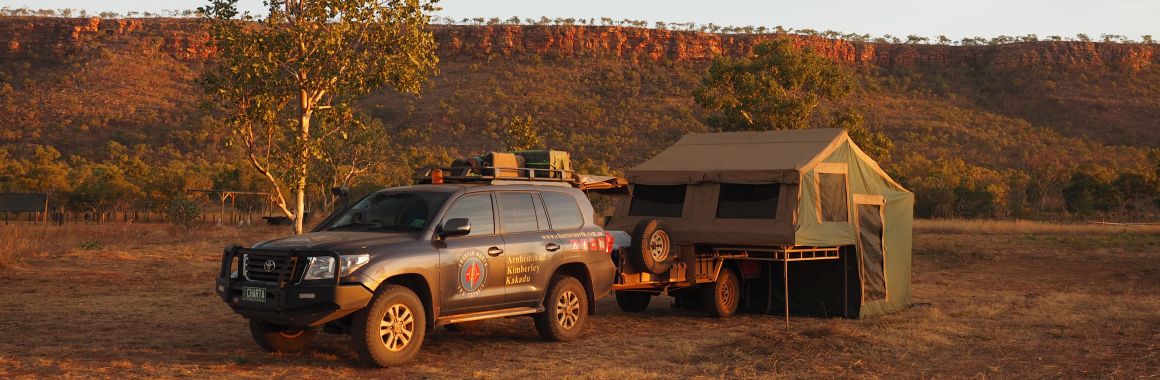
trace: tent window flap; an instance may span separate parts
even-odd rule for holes
[[[720,185],[716,217],[723,219],[729,218],[744,219],[775,219],[779,198],[780,184],[736,184],[722,183]]]
[[[686,185],[646,185],[638,184],[633,186],[633,191],[631,203],[629,210],[629,215],[636,216],[670,217],[681,217],[685,199]]]
[[[886,285],[884,265],[883,224],[881,210],[882,206],[869,204],[857,204],[858,242],[861,259],[862,286],[864,302],[886,299]]]
[[[820,214],[821,222],[848,222],[847,190],[846,183],[846,174],[834,173],[818,173],[818,183]]]

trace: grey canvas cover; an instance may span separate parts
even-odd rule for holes
[[[731,183],[775,183],[793,184],[799,181],[798,171],[845,133],[843,129],[806,129],[770,132],[695,133],[687,135],[672,146],[651,159],[628,170],[627,177],[631,183],[664,184],[693,184],[705,181]]]

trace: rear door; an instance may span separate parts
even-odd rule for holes
[[[505,278],[507,301],[522,306],[538,304],[544,291],[543,287],[548,282],[539,280],[541,273],[551,269],[543,266],[545,260],[560,247],[543,237],[550,232],[547,216],[538,194],[534,192],[502,191],[496,193],[501,228],[506,251],[504,255],[507,267]]]
[[[503,253],[505,245],[497,229],[494,200],[490,192],[466,194],[457,199],[444,215],[440,223],[455,218],[468,218],[471,225],[471,233],[465,236],[451,237],[444,240],[435,242],[439,250],[441,296],[442,301],[441,314],[448,315],[489,310],[499,308],[505,303],[505,292],[504,279],[507,265]]]
[[[540,238],[547,252],[539,267],[539,271],[535,272],[529,284],[517,288],[520,300],[539,303],[543,299],[542,289],[546,288],[551,280],[552,272],[560,265],[567,262],[582,262],[584,253],[600,249],[596,245],[601,241],[595,237],[604,235],[598,232],[585,232],[584,217],[576,198],[568,192],[543,190],[539,192],[542,203],[551,231],[545,231]],[[588,226],[598,231],[594,226]]]

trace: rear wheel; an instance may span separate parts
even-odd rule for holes
[[[259,346],[269,352],[294,353],[300,352],[305,350],[313,340],[316,332],[298,328],[291,328],[262,321],[256,320],[249,320],[249,327],[252,337]]]
[[[634,313],[640,313],[646,310],[653,295],[645,292],[621,291],[617,291],[615,294],[616,301],[618,306],[622,311]]]
[[[537,331],[543,339],[550,341],[569,341],[577,338],[581,334],[587,317],[588,305],[587,293],[580,281],[573,277],[565,276],[557,276],[553,280],[545,297],[545,311],[534,315],[535,326]]]
[[[423,342],[426,330],[426,320],[424,307],[417,295],[411,289],[397,285],[385,285],[376,295],[368,306],[354,314],[351,333],[353,348],[364,363],[374,366],[387,367],[404,363],[416,356]]]
[[[702,298],[705,309],[712,316],[720,318],[729,317],[736,313],[740,302],[741,295],[740,291],[741,287],[739,277],[733,268],[722,268],[716,282],[708,284],[702,285]]]
[[[663,222],[655,219],[648,219],[640,222],[635,228],[632,235],[632,245],[629,252],[629,258],[635,266],[642,270],[655,274],[661,274],[668,271],[675,257],[670,226]]]

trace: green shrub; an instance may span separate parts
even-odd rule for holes
[[[84,250],[101,250],[102,246],[101,242],[97,240],[83,240],[78,243],[78,248]]]
[[[187,229],[195,222],[200,215],[201,211],[199,205],[195,202],[186,198],[176,198],[169,202],[167,209],[167,215],[171,223]]]

